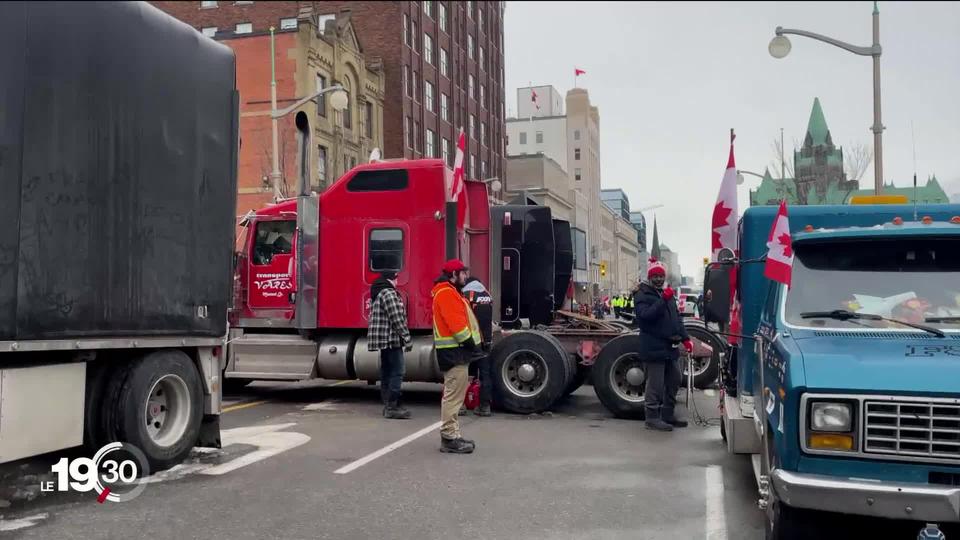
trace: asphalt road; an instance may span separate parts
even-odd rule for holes
[[[402,539],[465,538],[492,539],[660,539],[665,538],[762,539],[762,517],[755,504],[756,490],[749,459],[725,453],[717,427],[691,427],[668,434],[646,431],[641,423],[614,419],[601,407],[590,386],[582,388],[552,414],[528,416],[499,414],[491,418],[464,417],[464,435],[477,441],[476,454],[463,456],[438,453],[439,433],[428,429],[439,420],[439,385],[405,385],[405,400],[415,417],[405,422],[381,418],[377,388],[360,383],[313,382],[301,384],[254,384],[241,395],[228,396],[222,425],[226,446],[220,451],[195,454],[185,465],[153,477],[143,494],[131,502],[98,504],[93,494],[47,494],[0,509],[0,537],[31,539],[117,539],[154,537],[212,539],[355,539],[378,538]],[[1,470],[0,479],[22,483],[22,477],[46,470],[59,456],[45,457]],[[707,416],[716,416],[715,397],[697,394],[698,409]],[[392,451],[389,445],[406,440],[410,441]],[[357,462],[374,453],[374,459]]]

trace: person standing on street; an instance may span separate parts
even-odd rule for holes
[[[692,343],[682,323],[673,289],[669,287],[664,288],[666,269],[664,265],[651,257],[648,272],[648,283],[641,283],[635,297],[635,315],[641,332],[641,346],[640,355],[645,364],[647,378],[644,396],[645,402],[646,428],[660,431],[670,431],[687,426],[687,422],[677,418],[675,414],[676,397],[682,377],[679,365],[679,347],[683,346],[689,355],[693,350]]]
[[[493,303],[491,296],[481,281],[475,277],[469,277],[466,281],[462,291],[469,303],[477,319],[481,333],[482,339],[481,347],[484,355],[471,365],[471,369],[475,366],[480,382],[480,403],[478,408],[474,411],[476,415],[483,417],[492,416],[491,406],[492,398],[492,383],[490,359],[489,355],[492,341]]]
[[[383,416],[390,419],[410,419],[411,413],[400,404],[402,379],[405,371],[404,349],[411,344],[411,338],[407,323],[407,315],[405,306],[396,289],[397,283],[397,273],[392,271],[384,271],[371,287],[371,309],[368,328],[368,351],[380,351],[380,377],[381,397],[384,405]]]
[[[444,386],[441,409],[441,452],[464,454],[472,453],[475,448],[475,443],[462,437],[458,417],[459,410],[464,401],[468,385],[468,365],[480,351],[482,340],[478,322],[467,300],[461,293],[467,277],[467,268],[461,260],[452,259],[443,264],[442,273],[431,292],[434,336],[434,343],[439,368],[444,372]]]

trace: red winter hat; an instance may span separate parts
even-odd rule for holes
[[[458,259],[451,259],[444,263],[441,269],[443,273],[448,274],[452,274],[458,271],[464,271],[468,269],[464,263]]]
[[[664,264],[660,262],[655,258],[649,258],[649,265],[647,274],[648,278],[657,275],[666,275],[666,268]]]

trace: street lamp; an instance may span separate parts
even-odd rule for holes
[[[765,177],[762,175],[754,172],[743,170],[738,169],[737,172],[737,178],[736,176],[737,185],[743,185],[745,180],[743,176],[745,174],[751,175],[762,179]]]
[[[880,62],[880,58],[882,50],[879,41],[879,10],[875,1],[872,15],[873,27],[873,44],[868,47],[855,46],[826,36],[802,30],[776,27],[775,34],[768,47],[769,53],[775,58],[784,58],[790,53],[792,46],[786,35],[790,34],[807,37],[830,44],[861,56],[871,56],[873,60],[873,87],[874,109],[874,122],[871,128],[874,135],[874,152],[875,194],[879,195],[882,190],[883,181],[882,166],[882,135],[883,127],[881,119]]]
[[[273,187],[275,200],[279,200],[281,195],[280,188],[281,173],[279,167],[279,151],[278,120],[287,115],[306,103],[315,99],[322,95],[333,92],[329,100],[332,108],[336,111],[343,111],[349,105],[349,97],[346,90],[340,84],[318,90],[310,95],[301,99],[292,105],[282,110],[277,109],[276,79],[275,70],[274,37],[274,27],[270,27],[271,37],[271,109],[270,114],[272,121],[272,170],[270,175],[271,183]]]

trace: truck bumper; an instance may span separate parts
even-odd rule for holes
[[[871,481],[792,472],[776,469],[771,476],[776,496],[787,505],[792,507],[894,519],[901,519],[934,522],[939,523],[960,521],[960,487],[938,486],[923,484]]]

